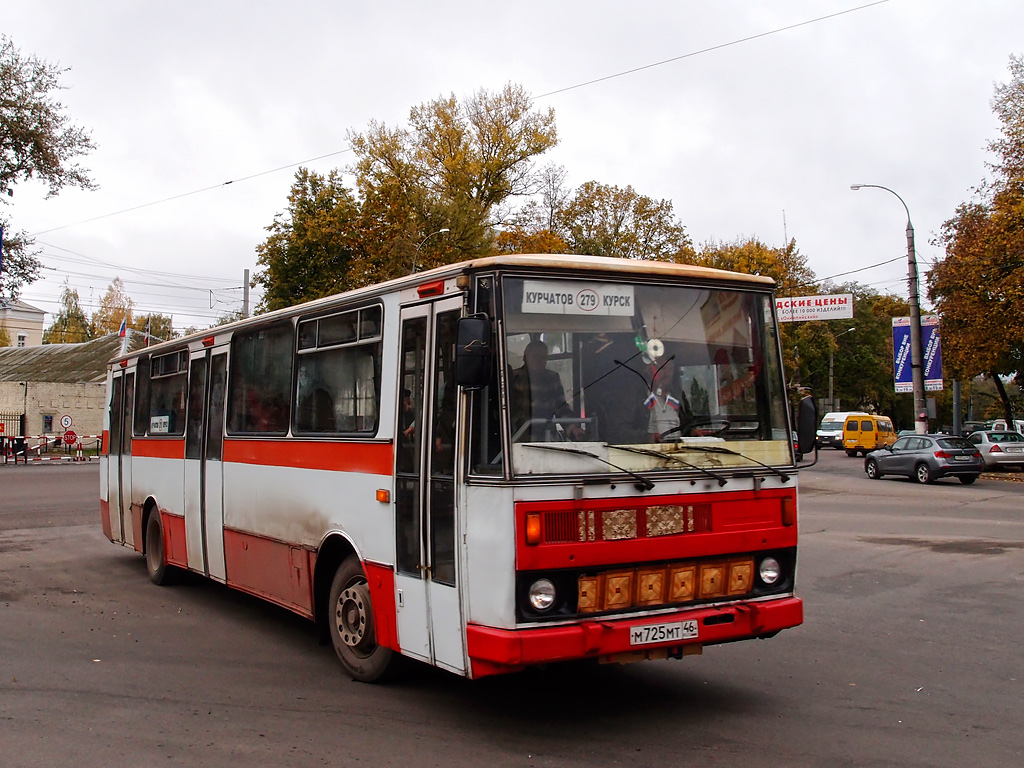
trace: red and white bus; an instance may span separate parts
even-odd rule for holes
[[[561,255],[515,255],[463,262],[248,319],[125,355],[111,362],[101,465],[101,515],[106,537],[144,554],[151,579],[161,585],[183,568],[273,602],[317,622],[352,678],[379,679],[403,655],[473,678],[564,660],[626,661],[698,654],[705,645],[770,636],[802,622],[802,602],[794,593],[797,541],[797,480],[771,279],[661,262]],[[813,403],[802,403],[799,428],[813,441]]]

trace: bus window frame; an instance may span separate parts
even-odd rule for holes
[[[232,333],[229,345],[225,428],[225,435],[241,437],[279,438],[288,436],[291,419],[292,402],[294,398],[295,347],[297,342],[297,328],[296,317],[281,318],[249,328],[241,329]],[[248,378],[237,375],[242,356],[238,350],[240,340],[250,338],[262,332],[285,327],[289,328],[291,337],[289,347],[290,353],[287,391],[284,395],[288,413],[283,419],[284,429],[268,430],[250,430],[232,429],[233,414],[243,412],[237,408],[236,396],[244,397],[249,393]],[[237,386],[245,388],[245,392],[236,389],[236,380],[240,380]]]
[[[313,438],[344,437],[366,439],[376,437],[382,427],[382,401],[384,345],[384,332],[386,313],[383,303],[380,299],[368,302],[308,315],[295,316],[294,363],[292,371],[292,384],[290,428],[293,435]],[[373,362],[374,420],[371,428],[322,430],[302,429],[298,425],[299,411],[299,378],[303,356],[322,355],[340,350],[370,348]],[[338,318],[345,315],[355,315],[356,335],[354,339],[341,341],[322,341],[320,322]],[[364,316],[376,309],[376,330],[363,336],[365,325],[374,321]],[[311,329],[313,334],[304,336],[304,328]],[[335,410],[338,402],[332,394]]]
[[[146,392],[147,398],[146,409],[147,415],[146,436],[151,438],[172,439],[183,439],[185,432],[185,416],[187,412],[188,386],[188,362],[189,352],[188,347],[182,346],[157,355],[151,355],[148,362]],[[181,423],[179,428],[175,423],[175,431],[169,430],[165,432],[153,432],[152,427],[154,381],[169,379],[179,375],[184,383],[183,387],[185,403],[180,413],[174,411]],[[157,368],[156,362],[166,360],[172,357],[177,357],[176,369],[172,371],[162,371],[154,373]]]

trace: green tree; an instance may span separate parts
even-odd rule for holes
[[[47,197],[53,196],[66,186],[93,189],[95,185],[86,171],[73,160],[95,148],[87,131],[70,123],[63,105],[54,99],[54,92],[61,89],[60,77],[66,70],[33,56],[24,56],[9,38],[0,34],[0,200],[7,204],[9,196],[17,184],[34,178],[48,185]],[[2,243],[3,267],[0,271],[0,296],[17,297],[21,287],[38,279],[40,263],[31,249],[34,242],[23,233],[15,233],[6,218],[0,217],[3,234]]]
[[[929,271],[928,292],[941,316],[944,366],[957,378],[968,379],[985,372],[999,392],[1005,418],[1012,419],[1012,404],[1001,377],[1015,375],[1019,384],[1024,368],[1024,58],[1010,56],[1011,81],[996,87],[993,109],[1001,123],[1001,138],[988,144],[999,160],[991,165],[995,178],[975,191],[975,200],[959,205],[953,217],[945,222],[935,243],[945,248],[945,258]]]
[[[555,215],[556,231],[568,244],[572,252],[600,256],[667,261],[691,261],[693,254],[692,243],[681,223],[676,219],[671,200],[657,200],[638,193],[630,185],[623,188],[590,181],[582,185]]]
[[[42,339],[43,344],[58,343],[77,343],[91,340],[94,336],[92,325],[81,306],[78,292],[66,284],[62,290],[60,302],[61,307],[55,316],[50,326],[44,331]]]
[[[352,288],[361,284],[359,271],[353,269],[359,257],[359,206],[336,171],[324,176],[300,167],[289,194],[287,212],[278,215],[267,229],[270,233],[268,239],[257,247],[257,263],[261,269],[254,275],[253,284],[264,286],[264,297],[256,311],[270,311]]]

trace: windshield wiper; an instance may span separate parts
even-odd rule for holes
[[[772,466],[765,464],[742,453],[726,448],[718,446],[697,445],[693,445],[682,443],[677,443],[672,450],[685,450],[708,453],[715,453],[732,455],[740,457],[745,460],[769,470],[782,478],[783,482],[788,482],[791,476]]]
[[[627,474],[636,480],[635,487],[639,490],[643,490],[647,491],[651,490],[656,486],[650,480],[639,474],[623,467],[619,466],[604,458],[592,452],[576,448],[543,444],[527,443],[521,443],[524,447],[562,452],[587,456],[595,459],[619,471]]]
[[[604,444],[609,448],[615,449],[637,454],[652,456],[674,461],[688,468],[695,469],[717,481],[720,487],[724,486],[727,482],[727,478],[719,474],[700,466],[685,461],[668,453],[656,450],[640,448],[632,446],[617,445],[613,444]]]

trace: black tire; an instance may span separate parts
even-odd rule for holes
[[[969,485],[974,483],[978,479],[979,475],[961,475],[959,478],[961,483],[965,485]]]
[[[378,645],[375,638],[373,607],[366,577],[359,560],[355,555],[349,555],[337,569],[332,582],[327,609],[328,630],[335,651],[342,665],[353,679],[362,682],[372,682],[384,678],[394,666],[395,655],[391,649]]]
[[[928,465],[923,463],[916,466],[914,472],[914,479],[921,484],[929,484],[933,482],[934,478]]]
[[[146,529],[144,547],[148,575],[153,583],[160,586],[165,586],[174,582],[175,568],[167,564],[165,550],[162,524],[159,511],[153,510],[148,519]]]
[[[880,479],[883,475],[876,460],[872,459],[867,459],[865,463],[865,471],[868,478],[875,480]]]
[[[853,449],[846,449],[845,451],[847,456],[850,457],[856,457],[857,455],[857,450]]]

